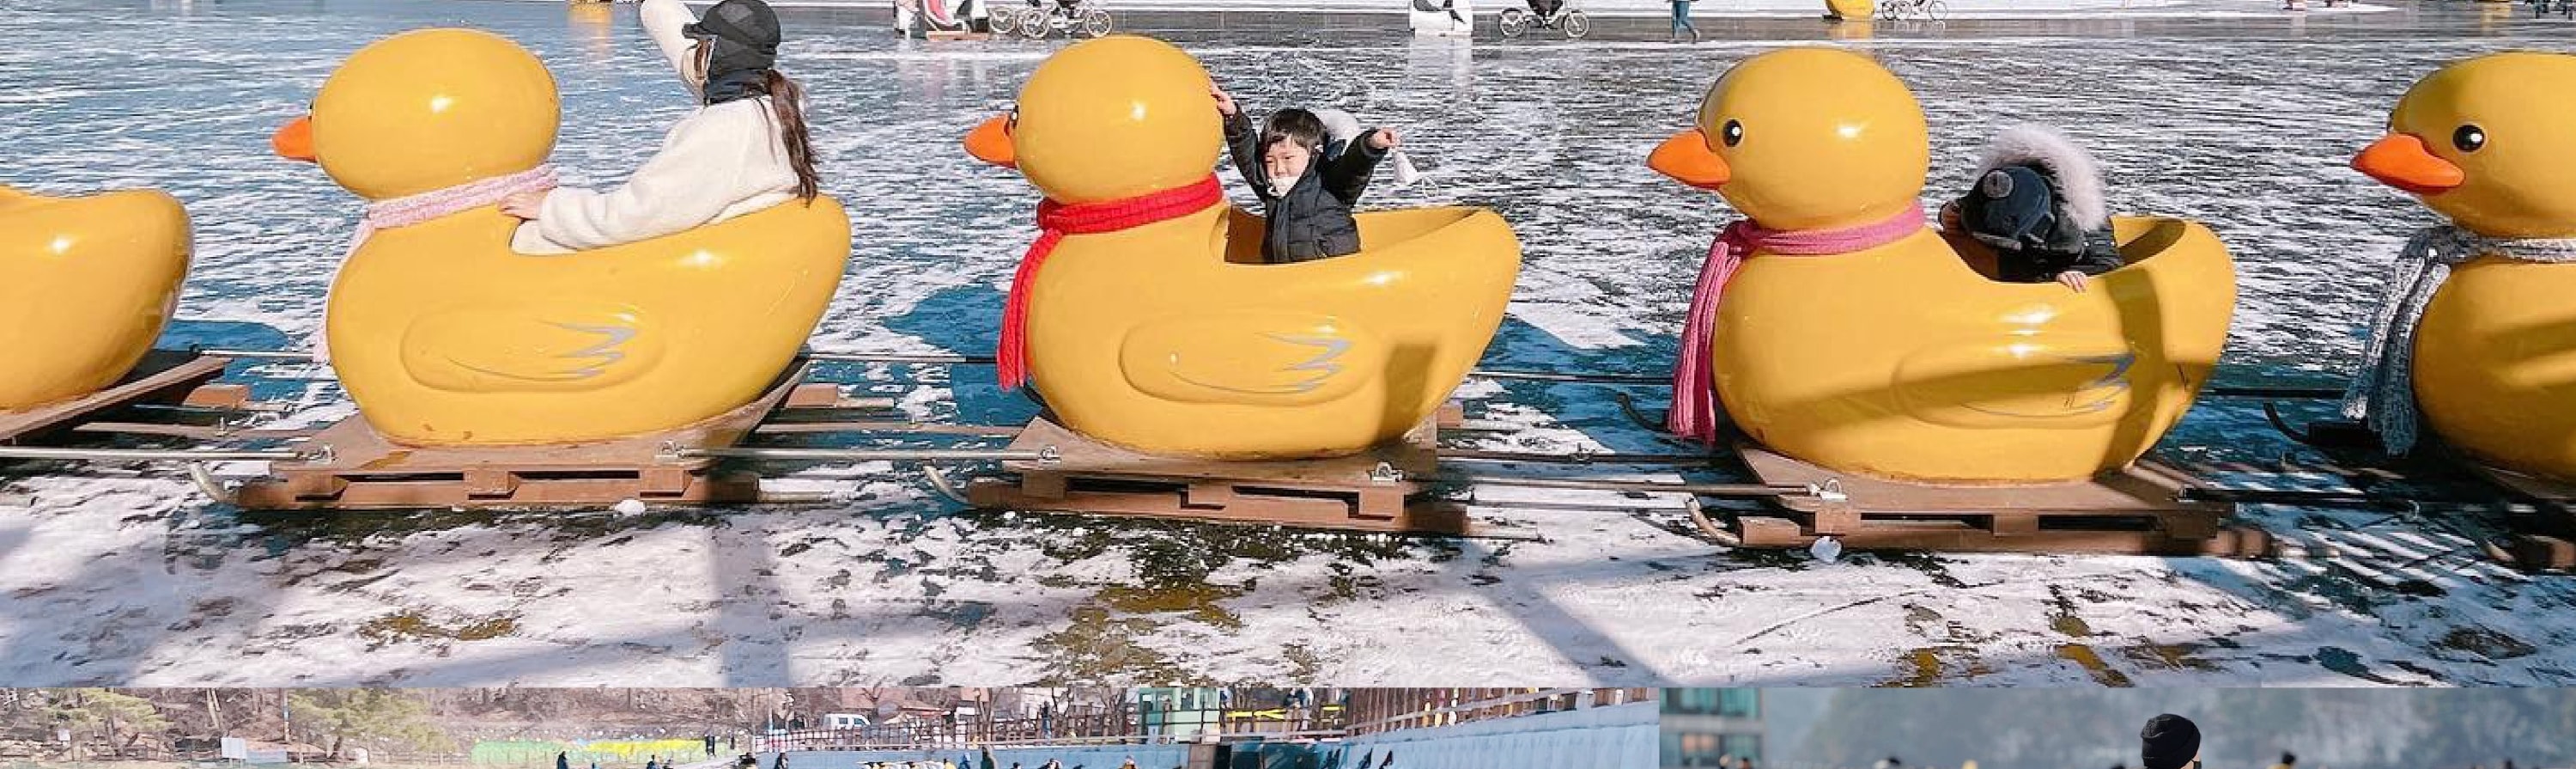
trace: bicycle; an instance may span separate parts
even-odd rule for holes
[[[1947,10],[1945,0],[1885,0],[1878,6],[1876,18],[1897,21],[1906,20],[1911,17],[1932,21],[1942,21],[1946,16]]]
[[[1033,16],[1042,13],[1038,0],[1029,0],[1027,10],[1005,5],[990,10],[988,24],[993,34],[1000,37],[1007,37],[1018,33],[1020,20],[1023,15]]]
[[[1561,29],[1569,39],[1581,39],[1589,33],[1590,27],[1588,16],[1570,1],[1560,5],[1551,16],[1543,17],[1527,8],[1507,8],[1499,13],[1498,23],[1504,38],[1516,39],[1536,28]]]
[[[1069,36],[1077,32],[1095,38],[1109,35],[1113,28],[1113,20],[1109,12],[1092,4],[1089,0],[1068,3],[1058,0],[1051,9],[1040,2],[1031,2],[1037,7],[1025,12],[1017,22],[1020,33],[1028,39],[1043,39],[1060,29]]]

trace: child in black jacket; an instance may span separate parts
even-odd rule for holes
[[[2113,271],[2124,265],[2111,231],[2100,177],[2088,155],[2066,138],[2044,129],[2025,127],[2006,130],[1989,147],[1975,187],[1941,210],[1944,229],[1963,232],[1996,251],[1998,279],[2008,282],[2058,282],[2082,293],[2089,278]]]
[[[1398,136],[1385,129],[1367,129],[1334,152],[1322,120],[1312,111],[1288,108],[1273,114],[1257,135],[1250,120],[1225,91],[1211,93],[1225,122],[1226,143],[1238,169],[1264,205],[1267,223],[1262,250],[1264,262],[1276,264],[1319,260],[1358,252],[1361,244],[1352,209],[1365,190],[1376,167],[1398,143]]]

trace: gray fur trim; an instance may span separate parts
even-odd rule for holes
[[[1987,147],[1977,172],[1980,176],[2004,165],[2030,163],[2047,168],[2053,177],[2058,191],[2064,196],[2067,209],[2087,231],[2108,225],[2109,215],[2102,176],[2089,154],[2065,136],[2050,129],[2034,126],[2017,126],[1999,133]]]

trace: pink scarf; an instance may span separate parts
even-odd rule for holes
[[[1799,256],[1844,254],[1893,243],[1925,229],[1925,218],[1920,206],[1909,206],[1904,212],[1879,223],[1841,230],[1819,231],[1766,230],[1748,219],[1730,223],[1714,242],[1698,278],[1673,372],[1672,399],[1665,426],[1670,433],[1713,444],[1717,434],[1717,403],[1709,347],[1713,337],[1717,308],[1727,283],[1747,256],[1760,251],[1768,255]]]
[[[483,179],[464,184],[399,198],[370,203],[326,290],[325,311],[327,317],[331,290],[336,288],[338,273],[375,231],[414,225],[481,207],[494,205],[514,194],[552,190],[557,184],[556,172],[548,165],[523,172]],[[313,362],[328,363],[327,320],[313,337]]]

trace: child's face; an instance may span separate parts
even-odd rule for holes
[[[1271,144],[1264,152],[1263,159],[1266,175],[1272,180],[1287,181],[1297,179],[1305,173],[1312,159],[1312,153],[1303,146],[1293,141],[1282,141]]]

